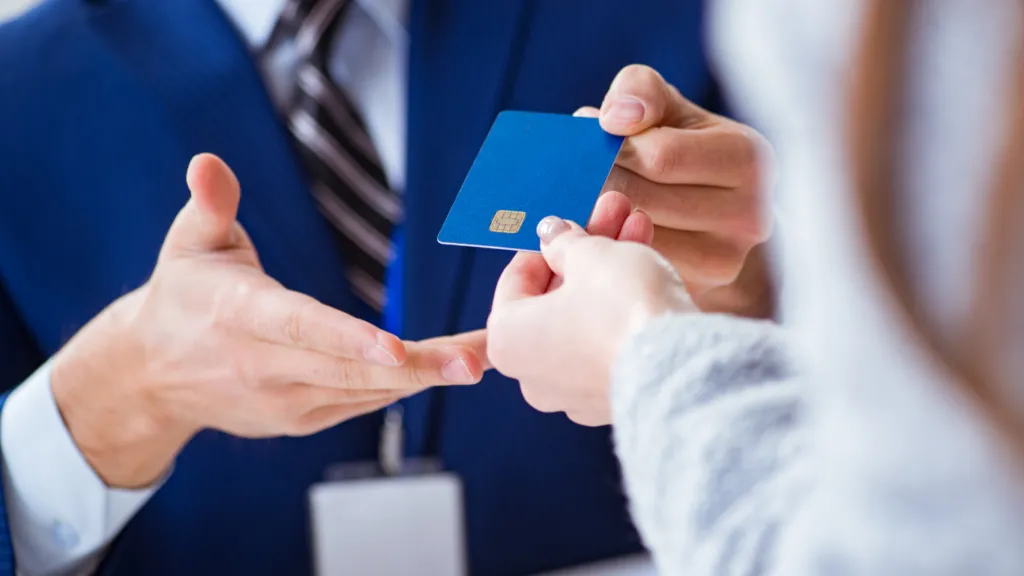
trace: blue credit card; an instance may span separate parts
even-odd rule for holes
[[[507,111],[498,115],[438,235],[438,242],[445,244],[523,251],[538,251],[540,246],[535,228],[540,220],[552,215],[586,225],[622,145],[624,138],[607,134],[596,119],[554,114]]]

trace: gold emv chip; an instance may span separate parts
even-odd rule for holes
[[[514,234],[519,232],[525,219],[526,213],[521,211],[500,210],[495,213],[490,225],[490,231],[499,233]]]

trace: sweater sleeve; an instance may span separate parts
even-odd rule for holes
[[[623,466],[626,486],[636,524],[661,573],[668,576],[708,574],[753,576],[775,574],[775,554],[781,534],[810,487],[805,452],[805,410],[794,368],[782,330],[773,323],[743,320],[719,315],[676,315],[655,320],[632,339],[614,368],[612,394],[616,449]]]

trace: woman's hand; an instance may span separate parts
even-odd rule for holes
[[[577,226],[554,217],[543,220],[537,229],[542,241],[542,255],[521,252],[510,263],[498,283],[488,327],[488,355],[497,370],[520,381],[523,396],[531,406],[544,412],[565,412],[571,420],[583,425],[596,426],[610,424],[609,387],[611,366],[627,339],[652,319],[663,314],[697,310],[673,267],[653,250],[642,244],[589,235]]]

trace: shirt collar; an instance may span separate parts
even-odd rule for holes
[[[221,7],[238,28],[247,42],[254,47],[261,46],[265,43],[286,0],[217,0]],[[357,4],[377,25],[380,30],[390,37],[397,32],[406,30],[410,0],[350,0]]]

